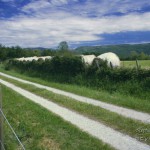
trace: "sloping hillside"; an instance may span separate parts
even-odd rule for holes
[[[76,48],[75,51],[79,53],[92,53],[99,54],[111,51],[112,52],[113,52],[117,54],[121,57],[128,57],[131,53],[132,51],[136,51],[138,53],[144,52],[146,54],[150,55],[150,43],[145,43],[147,44],[136,44],[132,45],[128,44],[116,45],[98,46],[84,46]]]

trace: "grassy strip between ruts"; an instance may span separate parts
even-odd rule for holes
[[[68,84],[57,83],[44,80],[40,78],[34,77],[30,77],[23,74],[19,74],[19,73],[13,70],[9,71],[5,71],[3,68],[3,66],[0,66],[0,71],[7,74],[20,78],[26,80],[44,85],[60,89],[66,91],[74,93],[80,95],[92,98],[103,101],[109,103],[124,107],[132,109],[139,111],[141,111],[145,112],[150,113],[150,101],[145,99],[141,99],[126,95],[124,95],[118,92],[112,93],[110,93],[106,91],[98,90],[94,90],[86,87],[74,85]]]
[[[141,139],[141,133],[139,129],[150,129],[150,124],[145,124],[138,121],[133,120],[128,118],[126,118],[117,114],[106,110],[102,108],[90,105],[85,103],[79,102],[67,97],[61,95],[55,94],[51,92],[44,89],[38,88],[32,85],[28,84],[21,83],[21,82],[6,78],[7,77],[1,77],[0,75],[0,79],[1,78],[20,87],[33,93],[37,95],[41,96],[61,105],[68,108],[72,110],[80,113],[92,119],[96,120],[121,132],[129,135],[140,140],[143,142],[150,144],[150,134],[146,133],[142,134],[143,139]]]
[[[74,85],[66,84],[51,82],[35,77],[30,77],[23,74],[20,74],[12,70],[10,71],[5,71],[3,68],[3,66],[0,66],[0,71],[7,74],[20,78],[26,80],[44,85],[56,88],[70,92],[80,95],[85,96],[99,100],[109,103],[111,103],[120,106],[132,109],[139,111],[141,111],[145,112],[150,113],[150,101],[145,99],[141,99],[129,96],[130,95],[125,95],[118,93],[120,92],[116,92],[112,94],[106,91],[94,90],[86,87]]]
[[[62,149],[63,150],[98,150],[102,149],[103,150],[111,150],[114,148],[112,148],[108,145],[100,141],[84,132],[80,131],[79,129],[72,125],[40,106],[36,104],[25,98],[19,94],[10,89],[5,87],[6,86],[2,86],[3,98],[3,110],[11,124],[15,130],[21,140],[27,149],[31,150],[43,150],[47,149],[58,150]],[[13,150],[20,149],[20,147],[15,143],[17,143],[14,139],[14,137],[9,130],[6,124],[4,122],[5,144],[5,148],[8,150]]]

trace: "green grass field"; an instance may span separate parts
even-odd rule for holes
[[[138,60],[139,67],[143,68],[144,69],[150,69],[150,60]],[[121,64],[123,67],[135,68],[136,66],[136,61],[122,61]]]
[[[87,87],[81,86],[76,85],[59,83],[47,81],[43,79],[36,77],[30,77],[23,74],[21,74],[12,70],[10,71],[5,71],[5,70],[1,68],[0,71],[5,72],[3,73],[9,74],[16,77],[23,79],[41,84],[52,87],[67,91],[83,96],[88,96],[86,97],[92,98],[106,102],[111,103],[116,105],[125,107],[137,110],[137,111],[141,111],[145,112],[150,113],[150,104],[149,99],[144,99],[127,95],[122,94],[118,92],[117,92],[110,94],[109,92],[100,90],[95,90]]]
[[[61,95],[55,94],[49,91],[42,89],[36,87],[32,85],[21,83],[17,81],[11,79],[5,78],[0,76],[0,78],[4,79],[5,80],[31,92],[37,95],[41,96],[54,102],[59,104],[60,105],[70,109],[77,112],[90,118],[98,121],[103,123],[104,124],[113,128],[118,131],[129,135],[139,140],[137,134],[137,129],[144,126],[144,127],[149,129],[150,127],[150,125],[147,125],[138,121],[133,120],[119,115],[115,113],[108,111],[102,108],[90,105],[85,103],[79,102],[67,97]],[[150,144],[150,141],[148,140],[147,139],[146,143]],[[146,133],[145,136],[143,133],[143,137],[147,138],[147,137]]]
[[[9,121],[27,150],[61,150],[59,149],[66,150],[101,150],[99,149],[106,150],[110,150],[114,149],[112,148],[108,145],[93,137],[84,132],[83,132],[76,127],[65,121],[59,117],[50,112],[44,108],[32,102],[26,98],[4,86],[2,86],[3,100],[3,110]],[[4,123],[4,131],[5,135],[4,137],[5,149],[10,150],[18,150],[21,148],[20,147],[12,134],[9,129],[7,125]]]
[[[109,147],[109,146],[81,131],[43,108],[31,102],[27,99],[23,97],[9,89],[4,86],[3,85],[4,104],[4,110],[7,115],[9,120],[19,135],[20,138],[23,142],[27,149],[33,149],[41,150],[48,149],[47,145],[51,147],[52,146],[54,150],[61,149],[65,150],[72,149],[84,149],[93,149],[113,149]],[[83,103],[74,101],[75,100],[57,94],[28,85],[0,76],[0,78],[6,80],[31,92],[51,100],[63,106],[86,116],[92,119],[96,120],[121,132],[129,135],[133,137],[138,139],[137,129],[144,126],[149,129],[150,126],[134,120],[123,117],[115,113],[113,113],[101,108]],[[6,71],[2,68],[0,68],[0,71],[23,79],[39,83],[45,85],[68,91],[81,95],[97,99],[106,102],[125,107],[149,113],[150,111],[150,105],[149,100],[137,98],[116,92],[111,94],[106,91],[95,90],[85,87],[76,85],[56,83],[54,82],[49,82],[40,78],[34,77],[30,77],[23,74],[18,73],[12,70],[10,71]],[[6,139],[5,144],[7,149],[9,150],[8,145],[12,145],[11,146],[10,150],[19,148],[18,146],[10,134],[8,128],[6,128]],[[54,123],[48,119],[51,118],[55,120]],[[149,140],[144,142],[150,144]],[[142,135],[146,138],[147,138],[147,135]],[[57,133],[57,129],[61,131]],[[8,115],[11,114],[11,117]]]

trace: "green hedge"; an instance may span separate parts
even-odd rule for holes
[[[11,68],[12,68],[21,72],[22,73],[26,73],[33,76],[37,76],[46,79],[51,80],[55,82],[59,82],[75,84],[86,86],[90,87],[90,88],[107,90],[111,93],[118,91],[119,92],[126,94],[134,95],[135,96],[145,98],[150,98],[150,70],[139,69],[119,68],[111,68],[106,66],[107,62],[99,62],[99,68],[94,62],[92,66],[87,66],[83,63],[82,62],[80,57],[76,56],[57,56],[52,58],[52,60],[48,60],[44,61],[41,58],[37,61],[23,61],[23,62],[15,60],[10,60],[8,64],[7,62],[6,68],[7,70]]]
[[[74,56],[70,57],[66,56],[63,57],[57,56],[53,58],[52,59],[52,60],[47,59],[44,61],[41,59],[37,60],[39,61],[32,60],[34,61],[26,61],[10,60],[9,62],[9,66],[17,68],[22,71],[29,72],[36,72],[46,74],[51,74],[53,75],[58,74],[62,74],[69,75],[73,76],[82,72],[83,72],[84,68],[84,65],[79,57]]]

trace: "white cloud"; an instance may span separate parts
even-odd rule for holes
[[[38,1],[34,1],[30,3],[27,5],[25,5],[22,9],[22,11],[27,12],[34,11],[38,11],[39,9],[46,8],[50,6],[50,3],[48,1],[44,0],[43,1],[39,0]]]
[[[132,0],[123,0],[125,1],[117,0],[88,0],[81,5],[81,2],[79,5],[78,0],[31,0],[33,1],[21,8],[21,12],[25,12],[28,14],[26,15],[21,14],[13,17],[8,20],[0,20],[0,43],[2,43],[10,46],[13,45],[19,45],[25,47],[31,47],[40,46],[47,47],[56,46],[60,42],[65,40],[73,43],[90,41],[101,40],[100,34],[108,33],[111,34],[119,32],[134,31],[150,31],[150,13],[145,13],[141,14],[139,13],[135,13],[134,10],[140,10],[143,6],[148,5],[149,0],[138,1]],[[112,15],[105,17],[103,15],[110,14],[114,13],[117,12],[125,13],[124,16],[116,16]],[[97,17],[93,18],[89,17],[91,15],[96,15]],[[13,1],[11,0],[2,0],[5,1]]]
[[[58,6],[63,5],[68,3],[68,0],[51,0],[51,4],[55,6]]]
[[[71,0],[73,1],[69,0],[50,0],[52,1],[46,0],[36,0],[38,1],[34,1],[26,5],[22,8],[22,11],[26,12],[30,12],[29,13],[34,11],[35,12],[42,11],[40,10],[44,11],[46,9],[55,9],[55,7],[65,5],[69,3],[70,2],[77,2],[77,0]]]
[[[56,46],[60,41],[79,42],[88,41],[101,40],[102,37],[98,36],[98,34],[109,33],[115,33],[124,31],[150,31],[150,22],[147,21],[150,20],[150,13],[140,14],[132,14],[124,16],[117,17],[111,16],[113,17],[93,18],[94,19],[84,17],[74,16],[66,13],[62,13],[60,17],[60,12],[57,14],[47,14],[41,16],[31,17],[15,17],[10,20],[6,21],[2,20],[0,26],[1,30],[0,31],[0,43],[8,45],[19,45],[24,47],[28,47],[28,46],[32,47],[37,46],[49,47]]]
[[[116,13],[121,13],[125,15],[128,13],[132,13],[137,11],[142,10],[142,8],[146,6],[150,6],[149,0],[138,0],[140,1],[134,0],[91,0],[87,0],[82,3],[77,0],[35,0],[30,3],[26,5],[22,8],[22,11],[27,13],[31,15],[41,15],[46,13],[50,13],[53,14],[54,12],[63,11],[63,12],[78,16],[87,17],[89,17],[94,16],[99,18],[105,15],[112,15]]]
[[[145,6],[150,6],[149,0],[138,0],[140,1],[134,0],[86,0],[82,6],[80,3],[74,3],[76,4],[72,6],[70,10],[71,10],[72,13],[77,14],[84,16],[89,16],[93,15],[99,17],[109,14],[109,15],[117,12],[120,13],[126,13],[140,10]]]

